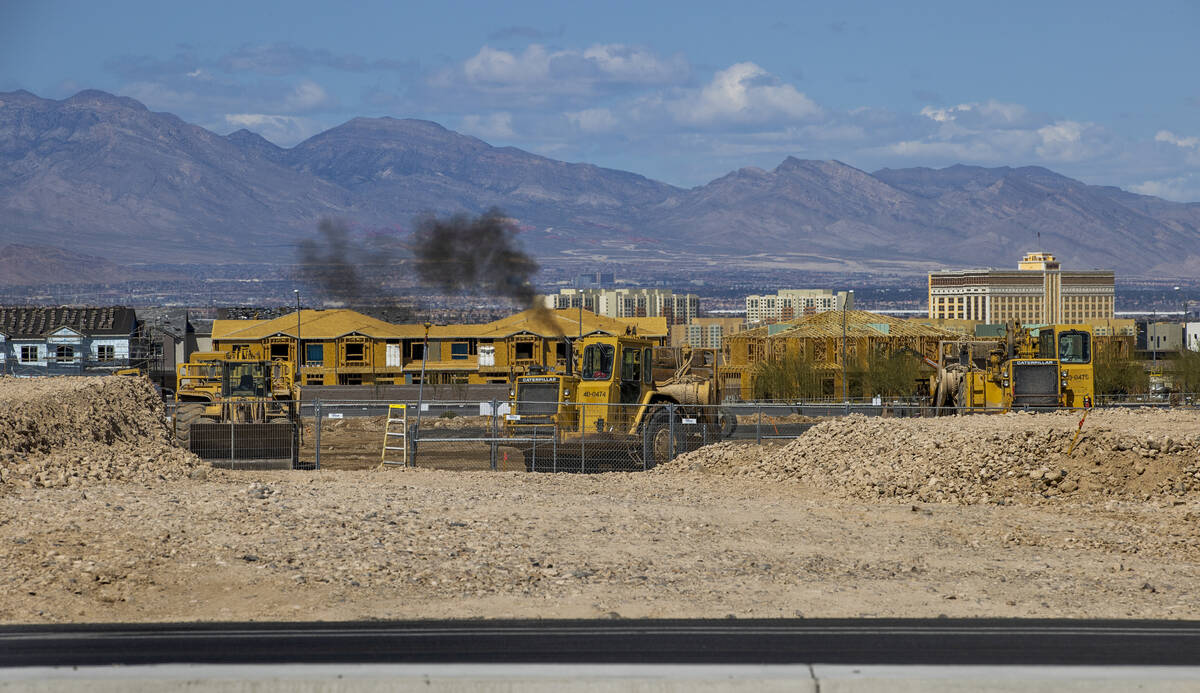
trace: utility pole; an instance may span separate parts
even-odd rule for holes
[[[429,333],[432,323],[427,321],[423,324],[424,330],[422,361],[420,380],[419,384],[416,423],[414,429],[412,438],[415,443],[418,440],[423,408],[423,392],[426,376],[426,367],[428,352]],[[414,445],[410,459],[411,466],[416,466],[416,457],[417,449]],[[406,434],[406,445],[408,439]]]
[[[304,362],[304,357],[302,353],[301,336],[301,313],[300,294],[299,289],[293,289],[296,302],[297,328],[296,341],[296,369],[293,377],[298,384],[300,381],[301,369]]]
[[[843,316],[842,324],[843,330],[841,349],[842,380],[843,398],[845,407],[847,414],[849,410],[846,354],[847,328],[847,314],[848,304],[854,291],[850,290],[843,299],[843,308],[842,312]]]

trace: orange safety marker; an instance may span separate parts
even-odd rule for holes
[[[1072,440],[1068,450],[1068,455],[1070,457],[1081,433],[1082,427],[1091,409],[1086,408],[1083,416],[1079,422],[1076,432]]]

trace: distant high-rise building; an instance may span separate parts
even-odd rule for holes
[[[1016,320],[1028,324],[1075,323],[1098,319],[1112,319],[1114,315],[1114,272],[1110,270],[1062,270],[1058,261],[1048,252],[1027,253],[1015,270],[987,269],[945,270],[929,273],[929,318],[973,320],[991,324]]]
[[[720,349],[726,336],[742,331],[746,326],[744,321],[740,318],[718,318],[707,317],[694,319],[690,324],[682,325],[671,325],[670,330],[670,346],[690,346],[696,348],[709,348]]]
[[[660,289],[623,289],[563,289],[557,294],[545,296],[545,304],[551,308],[578,308],[582,301],[582,307],[599,315],[616,318],[639,317],[665,317],[668,325],[687,324],[697,317],[699,311],[697,294],[677,294],[670,290]]]
[[[611,272],[590,272],[577,275],[574,282],[574,286],[578,289],[607,288],[612,287],[615,282],[615,275]]]
[[[853,309],[853,292],[834,292],[829,289],[783,289],[772,295],[751,295],[746,297],[746,323],[773,323],[797,319],[809,315],[831,310]]]

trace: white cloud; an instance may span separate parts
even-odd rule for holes
[[[596,44],[583,51],[582,57],[596,65],[603,74],[614,80],[630,83],[657,84],[673,83],[687,76],[690,69],[681,56],[665,60],[647,51],[618,44]]]
[[[1155,141],[1168,143],[1184,149],[1195,149],[1200,150],[1200,137],[1183,137],[1166,130],[1160,130],[1155,136]]]
[[[1131,190],[1140,194],[1149,195],[1180,202],[1195,202],[1200,201],[1200,174],[1187,173],[1183,175],[1155,180],[1149,180],[1130,186]]]
[[[569,122],[580,131],[587,133],[601,133],[613,131],[618,126],[618,120],[608,108],[595,108],[573,112],[569,112],[565,114]]]
[[[503,112],[497,112],[484,115],[471,114],[463,117],[459,127],[460,131],[485,139],[509,139],[516,136],[513,126],[513,119],[511,113]]]
[[[1014,125],[1028,117],[1028,110],[1022,105],[990,100],[982,103],[973,102],[942,108],[927,106],[920,111],[921,115],[940,123],[964,121],[969,125],[988,124],[995,126]]]
[[[209,79],[207,74],[196,77],[180,74],[176,79],[134,82],[117,89],[120,94],[137,99],[153,110],[165,110],[183,117],[206,121],[222,118],[224,113],[234,112],[295,114],[326,110],[336,106],[335,100],[329,96],[322,86],[310,80],[303,80],[297,83],[269,80],[242,83],[233,81]]]
[[[1068,162],[1084,160],[1104,153],[1107,147],[1103,134],[1095,124],[1063,120],[1041,127],[1036,131],[1041,141],[1034,149],[1037,156],[1044,160],[1052,162]]]
[[[310,111],[329,105],[329,97],[325,90],[318,84],[310,80],[305,80],[295,86],[289,95],[285,98],[283,110],[288,111]]]
[[[724,123],[760,124],[775,121],[813,118],[821,114],[820,107],[792,85],[783,83],[755,63],[743,61],[716,73],[711,81],[698,91],[668,103],[668,108],[678,122],[695,125],[706,125]]]
[[[232,113],[223,116],[227,125],[250,130],[280,146],[289,146],[309,137],[320,130],[320,125],[306,118],[275,114],[245,113]]]
[[[485,91],[525,92],[532,91],[566,94],[589,93],[602,86],[639,84],[644,85],[676,84],[687,78],[691,68],[681,56],[664,58],[644,49],[618,44],[595,44],[585,49],[551,50],[539,44],[531,44],[519,53],[485,46],[459,66],[438,71],[430,79],[430,86],[444,88],[460,88],[464,86]]]
[[[474,56],[466,61],[462,67],[462,73],[469,82],[485,84],[528,84],[546,81],[549,76],[549,56],[543,47],[535,44],[528,47],[523,54],[519,55],[485,46]]]
[[[985,102],[971,102],[943,108],[927,106],[920,111],[927,125],[926,132],[914,138],[910,135],[871,150],[908,161],[895,162],[904,165],[961,161],[989,165],[1007,165],[1037,162],[1051,164],[1071,163],[1098,159],[1112,152],[1111,136],[1105,129],[1093,123],[1051,118],[1031,111],[1023,105],[990,100]]]

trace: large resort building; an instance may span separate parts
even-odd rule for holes
[[[941,320],[969,320],[987,323],[1000,323],[1015,320],[1028,324],[1076,323],[1098,320],[1111,320],[1114,316],[1114,272],[1110,270],[1063,270],[1054,256],[1043,252],[1027,253],[1015,270],[987,269],[947,270],[929,273],[929,318]]]

